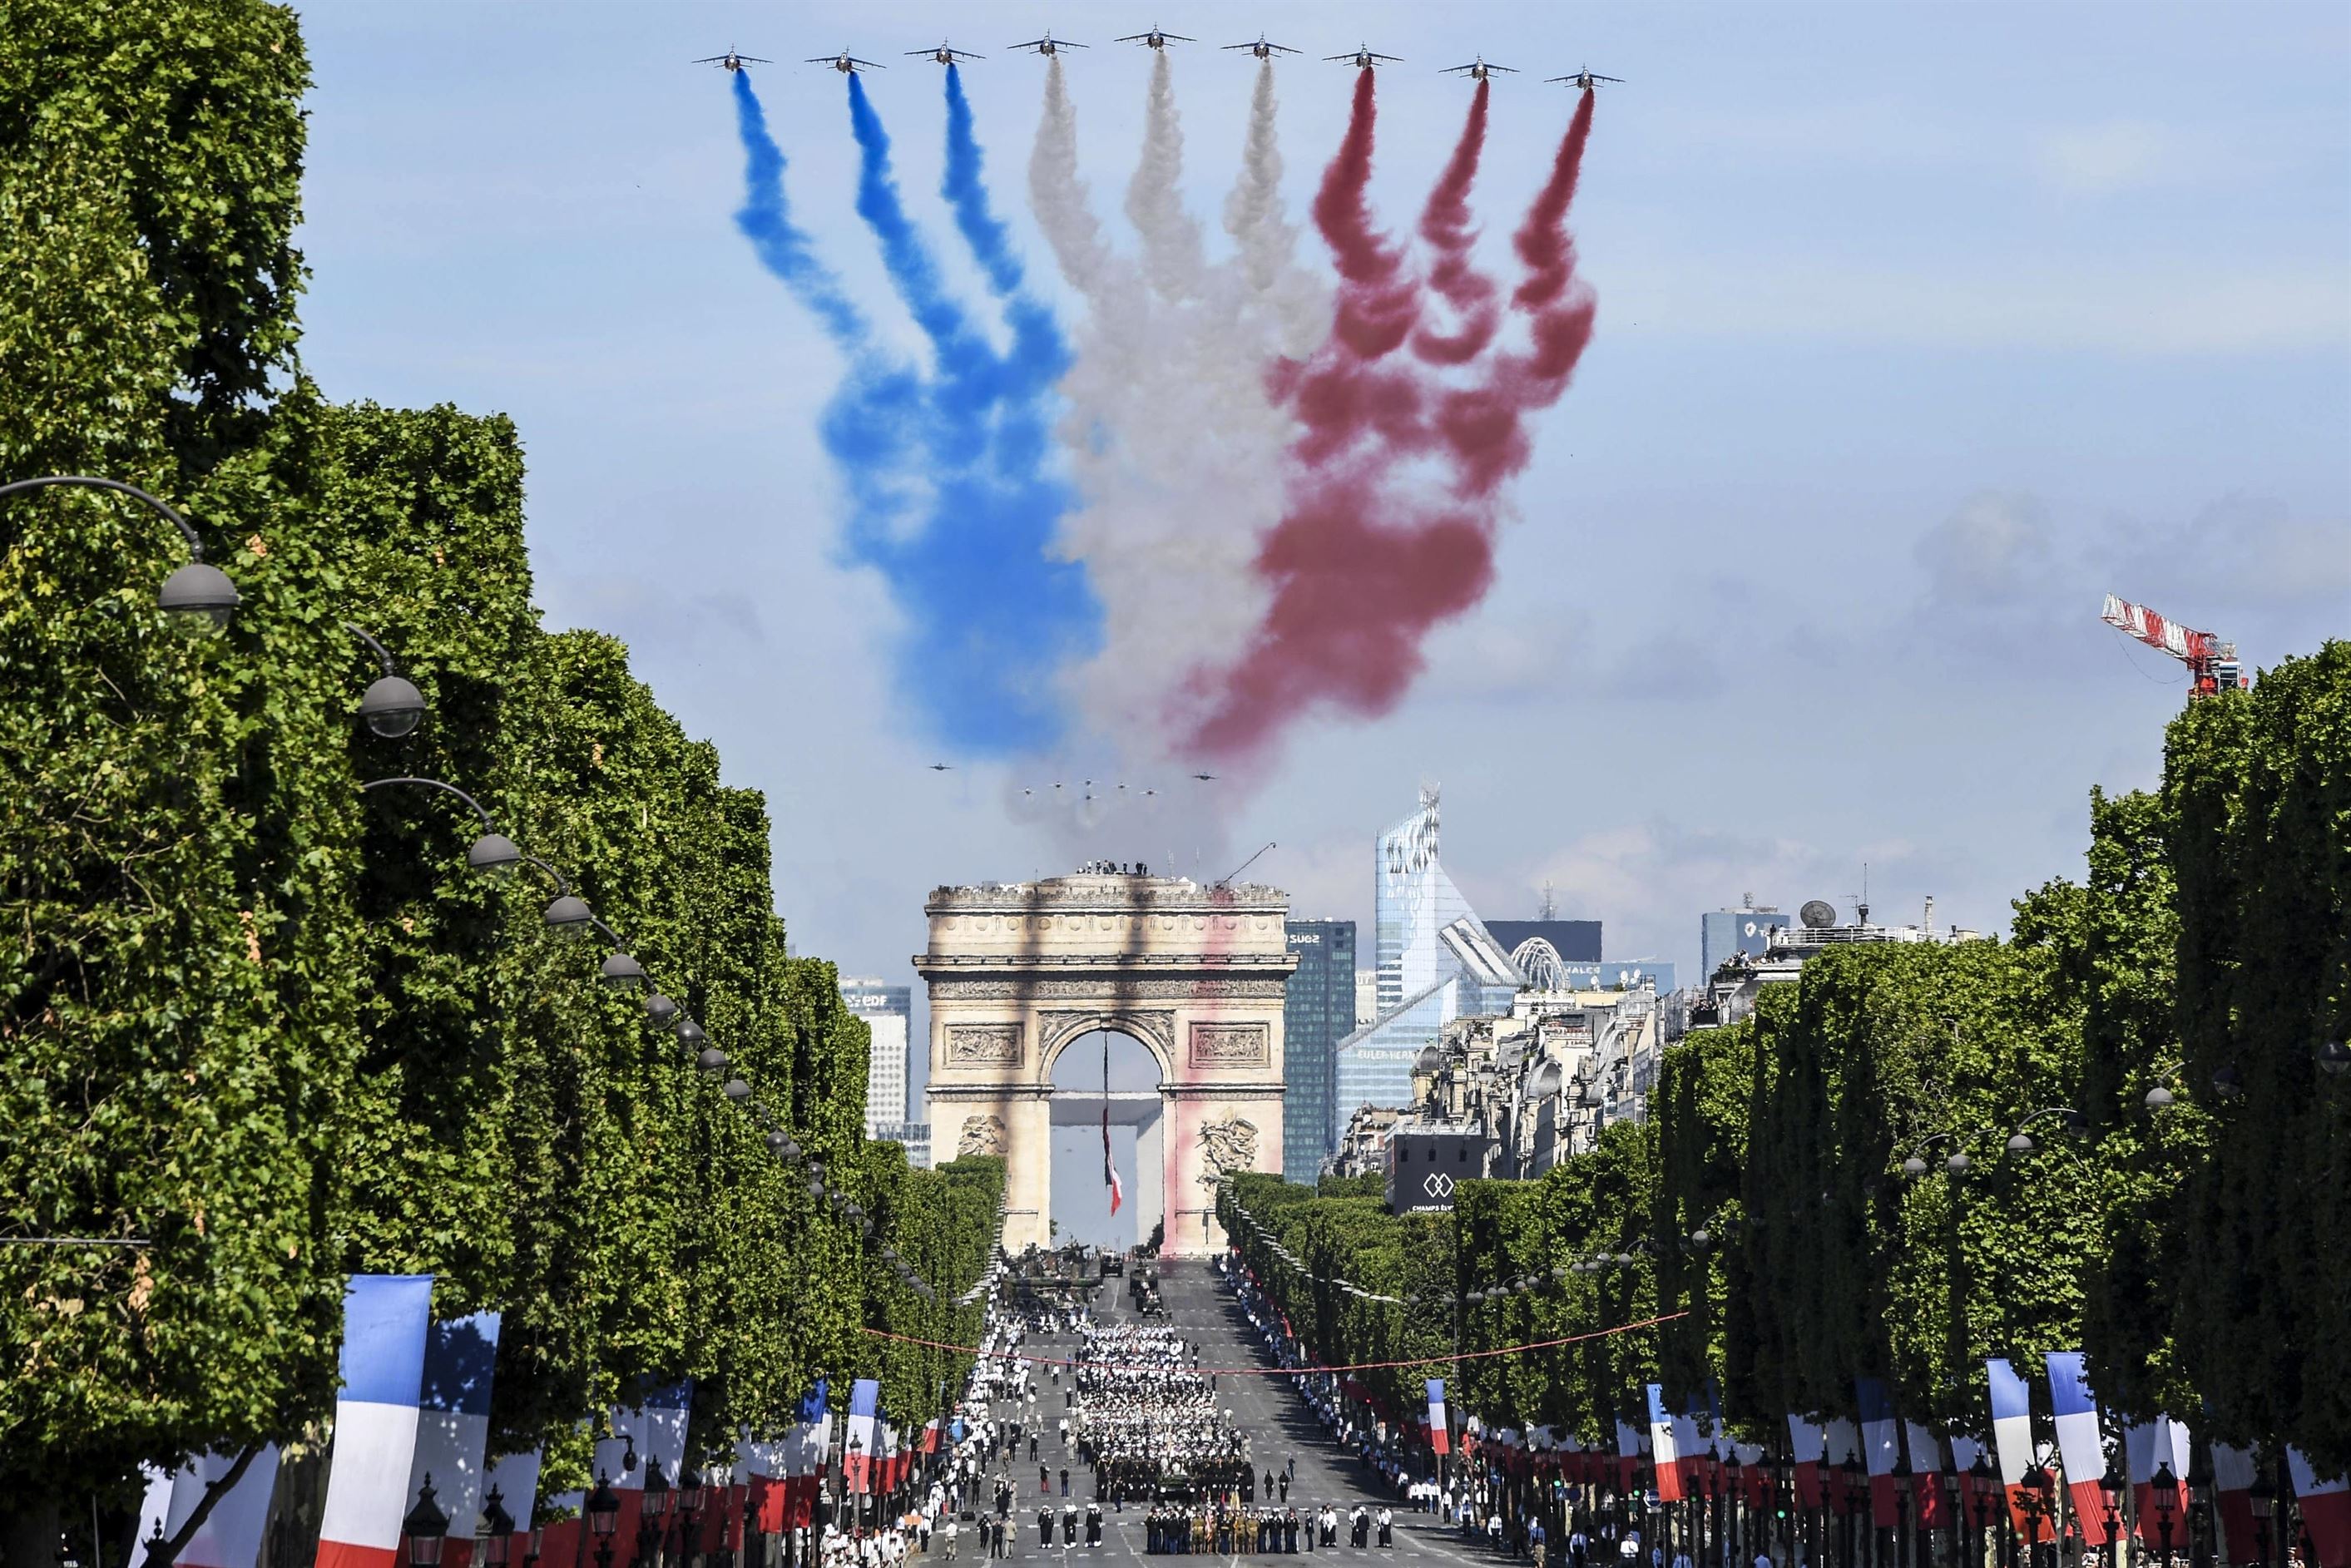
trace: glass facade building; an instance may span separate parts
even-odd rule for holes
[[[841,996],[851,1012],[868,1022],[871,1035],[864,1128],[868,1138],[882,1138],[881,1127],[902,1124],[909,1121],[909,1075],[911,987],[889,985],[877,977],[844,977],[840,983]]]
[[[1353,921],[1290,919],[1286,924],[1288,945],[1299,964],[1286,983],[1284,1011],[1283,1173],[1287,1180],[1311,1185],[1317,1179],[1322,1161],[1332,1152],[1337,1045],[1353,1032],[1356,974],[1356,926]]]
[[[1767,950],[1775,934],[1793,923],[1791,917],[1771,905],[1755,905],[1750,900],[1740,909],[1725,909],[1701,914],[1701,969],[1698,983],[1701,988],[1710,982],[1719,967],[1736,952],[1760,956]]]
[[[1438,934],[1459,920],[1477,918],[1438,862],[1438,793],[1434,788],[1422,789],[1418,810],[1379,837],[1375,850],[1375,933],[1377,976],[1376,1004],[1382,1017],[1453,972]]]

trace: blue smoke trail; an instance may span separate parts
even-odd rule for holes
[[[853,129],[862,152],[857,209],[881,244],[886,273],[931,344],[935,365],[928,374],[882,352],[860,315],[790,222],[781,190],[782,161],[743,74],[737,77],[738,120],[746,153],[747,199],[736,220],[765,266],[818,316],[850,361],[847,379],[822,417],[820,434],[849,496],[844,547],[850,559],[880,570],[908,622],[895,653],[897,687],[938,738],[966,753],[986,755],[1044,749],[1060,737],[1062,722],[1056,672],[1098,645],[1100,613],[1081,566],[1052,557],[1052,538],[1073,496],[1050,471],[1049,399],[1071,356],[1050,313],[1022,297],[1006,302],[1010,347],[1000,355],[942,285],[935,263],[904,212],[889,165],[890,141],[853,73],[848,82]],[[957,200],[958,224],[977,255],[991,237],[997,260],[981,256],[992,284],[1018,288],[1020,272],[978,186],[976,146],[969,204]],[[963,214],[967,208],[984,221],[977,235]]]
[[[1011,249],[1007,230],[988,209],[983,175],[983,159],[976,140],[973,117],[957,67],[951,62],[946,70],[946,158],[941,193],[952,208],[960,233],[987,275],[992,288],[1001,298],[1017,294],[1024,279],[1020,262]]]
[[[746,152],[745,202],[735,216],[737,227],[751,242],[763,266],[786,284],[821,319],[835,341],[845,346],[863,340],[868,329],[853,305],[841,294],[838,281],[814,256],[807,236],[792,225],[782,185],[786,160],[768,131],[763,110],[751,87],[748,71],[737,70],[733,75],[739,137]]]

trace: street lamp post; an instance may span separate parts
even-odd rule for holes
[[[365,643],[380,662],[381,674],[362,693],[360,715],[372,733],[382,738],[401,738],[413,732],[425,713],[425,702],[417,687],[399,674],[392,655],[382,643],[362,627],[344,622],[344,628]]]
[[[682,1471],[675,1500],[680,1538],[680,1562],[683,1568],[694,1568],[699,1547],[697,1527],[705,1499],[705,1486],[698,1470],[689,1467]]]
[[[645,1477],[643,1483],[639,1538],[639,1555],[641,1560],[658,1564],[666,1546],[669,1507],[672,1500],[672,1486],[664,1472],[659,1456],[653,1456],[647,1459]]]
[[[437,1568],[450,1521],[436,1502],[429,1471],[423,1477],[416,1502],[401,1523],[406,1542],[408,1568]]]
[[[2162,1568],[2170,1568],[2175,1511],[2178,1506],[2179,1483],[2167,1460],[2160,1464],[2151,1479],[2152,1497],[2160,1544]]]
[[[2267,1467],[2263,1466],[2257,1470],[2249,1496],[2254,1524],[2256,1542],[2256,1563],[2267,1563],[2275,1493]]]
[[[1968,1568],[1984,1568],[1985,1547],[1990,1514],[1993,1500],[1994,1476],[1983,1453],[1980,1450],[1968,1473],[1970,1511],[1975,1527],[1975,1537]]]
[[[2022,1502],[2027,1520],[2027,1568],[2039,1568],[2038,1550],[2041,1525],[2044,1517],[2053,1514],[2053,1479],[2045,1467],[2036,1461],[2025,1473],[2022,1479],[2023,1493]]]
[[[501,1488],[494,1482],[481,1509],[481,1521],[484,1532],[484,1568],[507,1568],[516,1522],[503,1503]]]
[[[608,1475],[600,1471],[597,1484],[587,1499],[584,1505],[590,1533],[596,1543],[594,1555],[599,1568],[611,1568],[613,1553],[612,1538],[616,1530],[620,1506],[619,1499],[611,1488]]]
[[[1855,1454],[1849,1449],[1848,1457],[1839,1468],[1846,1504],[1844,1519],[1844,1560],[1849,1568],[1858,1568],[1859,1561],[1858,1550],[1860,1540],[1859,1512],[1868,1495],[1866,1475]]]
[[[1892,1480],[1897,1514],[1896,1553],[1896,1568],[1911,1568],[1912,1548],[1910,1526],[1914,1476],[1906,1455],[1897,1454],[1889,1477]]]
[[[124,495],[140,501],[175,526],[188,546],[189,560],[168,576],[158,591],[157,605],[191,632],[209,634],[225,628],[241,599],[237,590],[224,571],[204,562],[202,538],[187,517],[146,490],[120,481],[89,476],[47,476],[0,485],[0,498],[52,486],[91,488]]]
[[[2214,1535],[2214,1481],[2208,1446],[2199,1444],[2192,1448],[2187,1481],[2189,1496],[2189,1568],[2208,1568],[2210,1556],[2209,1545]]]
[[[2099,1482],[2099,1488],[2105,1535],[2110,1562],[2118,1564],[2123,1562],[2125,1553],[2121,1537],[2119,1515],[2121,1494],[2121,1482],[2111,1461]]]

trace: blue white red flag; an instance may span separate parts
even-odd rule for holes
[[[415,1446],[433,1279],[430,1275],[360,1276],[351,1278],[346,1291],[344,1333],[328,1486],[322,1511],[317,1568],[393,1568],[403,1516],[413,1500],[404,1492]]]
[[[2080,1352],[2049,1352],[2046,1356],[2058,1445],[2079,1533],[2086,1545],[2101,1548],[2109,1542],[2105,1506],[2100,1482],[2105,1476],[2105,1458],[2100,1436],[2097,1407],[2086,1380],[2085,1358]]]
[[[2308,1458],[2298,1448],[2289,1446],[2287,1455],[2298,1506],[2320,1568],[2343,1568],[2351,1563],[2351,1484],[2341,1472],[2328,1478],[2319,1478]]]
[[[1881,1378],[1865,1376],[1856,1378],[1856,1395],[1863,1459],[1869,1477],[1873,1522],[1882,1528],[1895,1528],[1900,1523],[1893,1474],[1899,1456],[1898,1425],[1886,1384]]]
[[[1449,1425],[1445,1400],[1445,1386],[1443,1379],[1429,1379],[1425,1382],[1431,1441],[1435,1453],[1442,1457],[1450,1451]]]
[[[878,1381],[860,1378],[853,1383],[844,1448],[842,1469],[846,1490],[854,1495],[872,1491],[879,1409]]]
[[[496,1312],[483,1312],[463,1319],[433,1322],[428,1332],[423,1374],[417,1436],[405,1493],[413,1501],[430,1475],[437,1505],[451,1521],[439,1558],[440,1568],[469,1568],[483,1490],[491,1388],[501,1316]]]

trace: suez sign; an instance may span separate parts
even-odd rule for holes
[[[1320,945],[1323,940],[1322,933],[1302,933],[1291,932],[1287,936],[1288,944],[1292,946],[1314,945]]]

